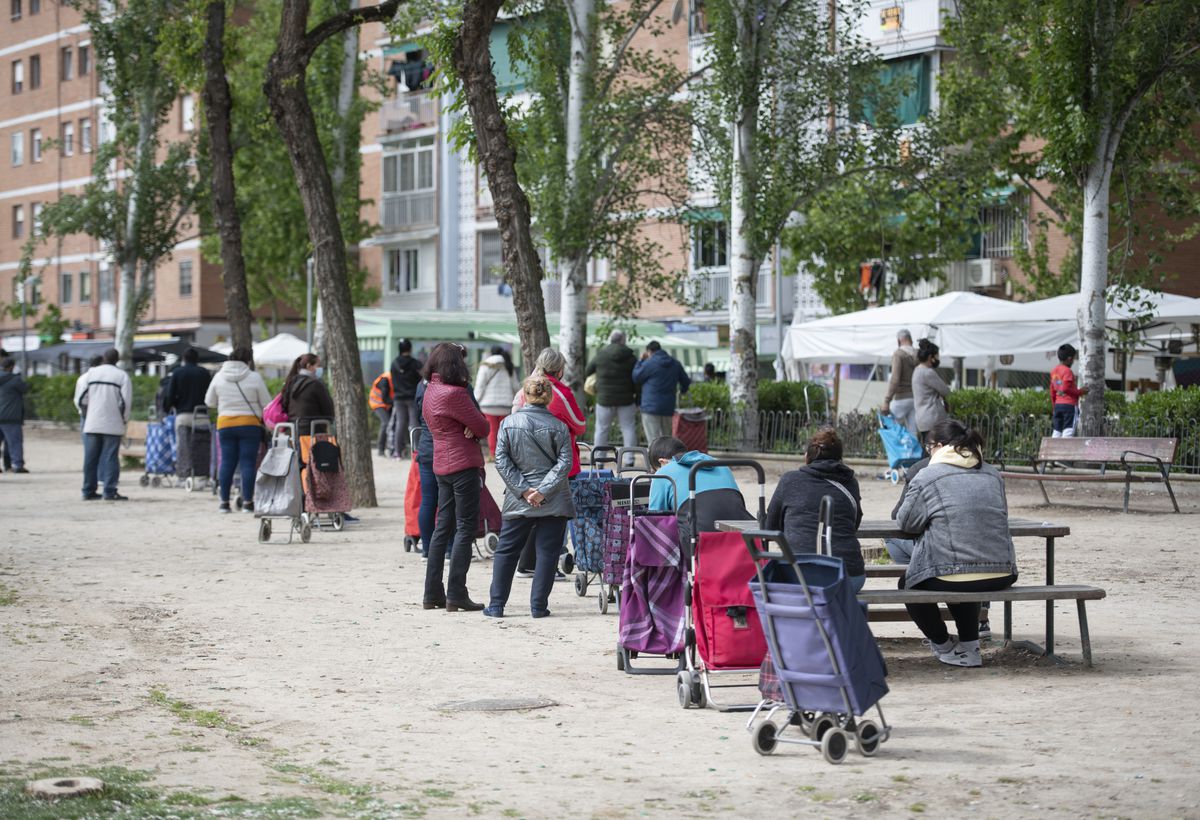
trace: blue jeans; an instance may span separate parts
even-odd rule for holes
[[[97,488],[98,479],[104,485],[103,496],[108,497],[116,496],[120,470],[119,451],[122,437],[118,435],[87,433],[84,437],[84,480],[82,490],[84,497],[94,494]]]
[[[499,544],[493,559],[493,575],[490,593],[490,608],[503,609],[509,597],[514,576],[521,553],[527,542],[532,542],[535,546],[537,557],[530,593],[531,613],[548,612],[548,597],[553,588],[558,556],[562,546],[568,519],[564,517],[506,518],[499,536]]]
[[[420,480],[421,498],[418,515],[418,522],[420,534],[422,554],[427,557],[436,519],[439,496],[439,491],[437,478],[433,471],[432,464],[418,460],[418,467]]]
[[[233,479],[235,471],[240,471],[241,479],[241,496],[244,502],[252,502],[256,472],[256,463],[259,446],[263,439],[263,427],[256,425],[244,425],[219,429],[218,436],[221,453],[221,461],[219,473],[219,486],[220,500],[224,503],[229,503]]]
[[[0,424],[0,442],[4,442],[5,450],[4,455],[5,467],[11,467],[18,470],[24,466],[23,449],[23,427],[19,422],[12,424]]]
[[[439,487],[437,517],[427,557],[425,587],[423,603],[451,602],[460,603],[468,600],[466,577],[470,567],[478,518],[481,489],[479,468],[470,468],[453,473],[436,476]],[[449,556],[449,575],[444,585],[443,578],[447,556]]]
[[[865,585],[866,577],[865,575],[853,576],[846,576],[848,582],[851,588],[856,595],[861,591]]]

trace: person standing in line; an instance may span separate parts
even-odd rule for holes
[[[183,353],[183,364],[172,373],[166,393],[164,411],[169,413],[173,410],[176,414],[176,427],[193,427],[194,411],[197,406],[204,405],[207,391],[213,375],[198,364],[199,354],[195,348],[190,348]]]
[[[90,368],[76,383],[74,403],[83,418],[84,454],[82,498],[86,501],[101,499],[115,501],[129,500],[118,492],[120,469],[119,451],[122,438],[125,433],[132,403],[132,382],[128,374],[116,366],[121,356],[116,349],[109,349],[103,354],[100,365]],[[103,495],[97,493],[97,481],[103,484]]]
[[[489,605],[483,611],[487,617],[502,618],[520,556],[527,543],[533,543],[538,554],[537,567],[530,591],[530,609],[532,618],[549,617],[548,599],[554,583],[556,561],[564,539],[568,520],[575,516],[568,475],[572,459],[571,437],[565,424],[551,414],[547,408],[553,397],[553,389],[547,377],[531,376],[523,387],[525,405],[502,421],[496,455],[496,467],[506,486],[502,513],[504,520],[494,561]]]
[[[677,400],[677,392],[686,393],[690,386],[690,379],[680,362],[662,349],[658,341],[650,341],[633,371],[632,378],[635,385],[640,389],[641,397],[640,405],[643,429],[649,443],[659,438],[672,435],[672,422]]]
[[[1052,369],[1050,376],[1050,393],[1053,410],[1052,421],[1052,437],[1074,437],[1078,416],[1078,403],[1081,396],[1086,395],[1090,389],[1086,387],[1078,388],[1072,368],[1078,352],[1071,344],[1062,344],[1057,351],[1059,365]]]
[[[391,374],[389,370],[376,377],[371,386],[368,399],[369,406],[380,422],[380,434],[377,447],[379,456],[389,455],[397,451],[395,442],[391,440],[391,422],[394,392],[392,387]]]
[[[497,344],[491,348],[490,355],[481,362],[477,371],[474,389],[474,396],[489,423],[488,446],[492,457],[496,452],[498,431],[504,418],[510,414],[514,399],[521,387],[510,353]]]
[[[484,462],[479,441],[487,437],[489,426],[468,388],[469,374],[462,345],[444,342],[435,347],[423,373],[429,383],[423,395],[423,416],[433,442],[433,469],[438,481],[438,511],[427,560],[423,609],[445,608],[448,612],[481,610],[485,606],[470,600],[466,584],[472,553],[472,545],[477,526],[481,491],[481,472]],[[442,583],[447,551],[450,555],[449,579]]]
[[[891,415],[915,436],[918,434],[913,393],[913,374],[918,362],[910,331],[902,328],[897,335],[897,349],[893,352],[891,360],[891,372],[882,407],[882,413]]]
[[[720,380],[714,364],[710,362],[704,365],[701,382],[705,383],[718,383]]]
[[[917,353],[918,364],[912,374],[912,385],[919,440],[924,444],[930,429],[949,417],[949,406],[947,398],[951,389],[936,372],[940,364],[939,347],[928,339],[922,339],[919,343]]]
[[[323,372],[318,355],[305,352],[294,361],[282,389],[281,407],[291,421],[297,425],[297,434],[303,436],[311,435],[311,421],[316,420],[334,420],[335,408],[331,394],[321,378]]]
[[[437,477],[433,470],[434,441],[424,421],[424,399],[429,383],[423,379],[418,386],[415,396],[415,429],[419,428],[421,432],[411,457],[417,461],[421,495],[418,517],[418,525],[422,548],[422,559],[427,560],[435,524],[439,498],[439,487]]]
[[[594,442],[595,446],[607,446],[613,420],[617,420],[621,432],[623,448],[637,446],[635,391],[633,373],[637,363],[637,356],[626,343],[626,334],[618,330],[610,333],[609,344],[599,350],[588,365],[585,372],[587,376],[596,375],[596,420]]]
[[[264,435],[263,411],[273,398],[260,375],[252,369],[253,357],[251,348],[243,346],[234,349],[215,376],[211,380],[202,403],[218,410],[217,431],[221,460],[218,477],[220,503],[218,511],[223,514],[231,513],[230,498],[234,473],[240,471],[243,512],[253,512],[253,503],[258,451]]]
[[[409,454],[409,428],[414,422],[416,389],[422,378],[423,362],[411,355],[413,345],[410,339],[403,339],[399,341],[397,357],[393,360],[390,369],[393,392],[392,424],[394,429],[395,452],[396,458],[407,458]]]
[[[15,366],[14,359],[6,357],[0,360],[0,434],[5,446],[5,457],[11,461],[11,471],[20,474],[29,473],[25,466],[23,447],[24,397],[30,387],[22,376],[14,372]]]

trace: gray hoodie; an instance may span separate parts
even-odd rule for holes
[[[573,518],[575,514],[568,478],[573,458],[570,434],[565,424],[553,416],[545,407],[526,405],[504,419],[499,429],[495,459],[496,468],[506,485],[506,489],[502,512],[504,518],[564,517]],[[531,507],[521,495],[531,487],[546,496],[541,506]]]
[[[905,578],[907,588],[933,577],[970,573],[1017,573],[1014,543],[1009,533],[1007,502],[1002,478],[994,468],[985,464],[973,469],[942,463],[930,463],[908,484],[895,520],[906,532],[919,533]]]
[[[223,363],[220,369],[211,381],[205,395],[205,404],[210,408],[217,407],[219,417],[253,416],[261,420],[265,408],[270,402],[272,397],[261,376],[245,363],[231,360]]]

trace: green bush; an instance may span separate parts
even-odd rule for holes
[[[826,396],[824,388],[814,383],[813,382],[760,382],[758,386],[759,396],[759,410],[767,412],[777,412],[781,411],[802,412],[808,411],[814,416],[824,416],[826,412]],[[806,406],[806,392],[808,401]]]
[[[681,400],[681,404],[693,407],[699,407],[709,411],[729,409],[729,389],[726,384],[715,382],[706,382],[702,383],[693,383],[685,397]]]
[[[76,379],[74,375],[54,376],[35,376],[28,377],[30,388],[26,397],[27,415],[32,418],[67,423],[79,422],[79,415],[73,404],[74,390]]]
[[[989,388],[967,388],[950,393],[949,399],[951,416],[962,419],[984,416],[999,416],[1008,411],[1007,399],[1000,391]]]
[[[1125,393],[1121,391],[1106,390],[1104,395],[1106,416],[1120,416],[1125,413],[1128,403]]]
[[[1026,388],[1013,391],[1007,394],[1007,410],[1011,415],[1023,416],[1048,417],[1052,415],[1052,407],[1048,391],[1041,388]]]
[[[1136,422],[1177,425],[1181,426],[1190,420],[1200,419],[1200,387],[1192,386],[1164,391],[1144,393],[1126,404],[1123,415],[1125,419]]]

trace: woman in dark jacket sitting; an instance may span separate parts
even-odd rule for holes
[[[900,588],[943,591],[984,592],[1006,589],[1017,580],[1015,550],[1009,530],[1007,504],[1003,481],[998,472],[981,459],[982,436],[956,420],[947,420],[934,425],[927,436],[931,455],[928,465],[908,483],[895,518],[902,530],[918,534],[905,575],[900,580]],[[977,667],[982,665],[979,643],[980,603],[956,603],[947,605],[959,630],[957,640],[949,634],[936,604],[905,604],[910,616],[926,637],[936,658],[947,665]]]
[[[768,508],[767,529],[782,530],[794,552],[815,552],[821,499],[828,495],[832,500],[832,553],[844,561],[846,575],[856,593],[861,590],[865,582],[865,572],[861,549],[856,533],[862,518],[860,490],[852,469],[842,462],[843,446],[834,428],[824,428],[816,433],[809,442],[805,455],[805,466],[782,476]]]
[[[333,401],[328,389],[321,380],[322,369],[318,355],[311,353],[306,353],[298,357],[294,362],[282,390],[281,406],[290,421],[297,424],[299,435],[309,435],[311,431],[311,421],[315,419],[333,420],[335,414]]]
[[[530,539],[536,545],[537,556],[530,598],[532,618],[548,617],[548,598],[554,583],[557,558],[562,545],[568,520],[575,516],[568,478],[573,462],[574,450],[569,429],[547,409],[554,396],[553,385],[547,377],[534,375],[525,381],[523,388],[525,405],[504,419],[499,429],[495,459],[496,468],[506,485],[503,512],[504,522],[494,560],[490,604],[483,613],[490,617],[502,617],[522,549]]]

